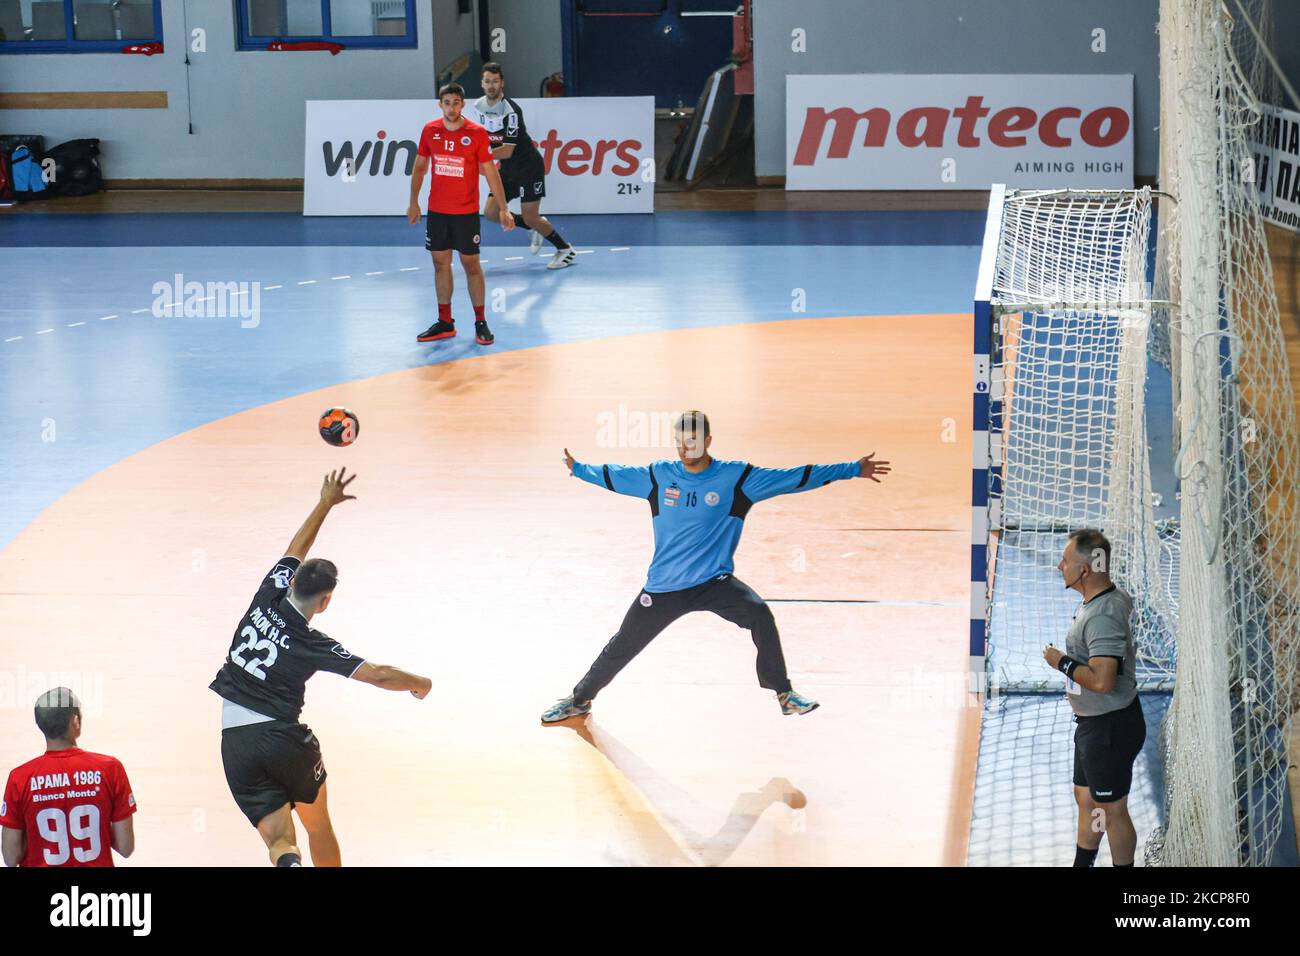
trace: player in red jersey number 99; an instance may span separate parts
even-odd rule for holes
[[[112,850],[127,858],[134,850],[133,814],[138,809],[123,765],[114,757],[82,750],[75,745],[83,730],[80,702],[69,688],[59,687],[44,693],[35,704],[35,721],[47,740],[45,753],[11,771],[0,806],[0,845],[5,865],[28,867],[113,867]]]

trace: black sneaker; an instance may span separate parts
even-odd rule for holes
[[[494,342],[494,336],[485,320],[477,320],[475,323],[475,331],[477,344],[484,346],[492,345]]]
[[[457,333],[453,322],[439,320],[431,326],[417,337],[418,342],[429,342],[454,337]]]

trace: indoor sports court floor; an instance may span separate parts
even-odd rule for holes
[[[942,864],[966,860],[980,710],[963,691],[967,662],[971,296],[984,218],[982,211],[665,213],[652,217],[560,217],[560,226],[584,253],[572,269],[549,273],[517,237],[485,227],[488,290],[506,290],[490,351],[462,337],[427,347],[413,342],[432,314],[432,277],[420,230],[397,220],[305,220],[297,214],[12,215],[0,231],[8,279],[0,294],[0,438],[7,455],[0,522],[0,621],[10,688],[1,756],[14,766],[39,745],[27,702],[55,682],[78,687],[87,706],[84,745],[122,758],[139,801],[137,864],[262,865],[266,854],[228,795],[219,760],[219,699],[206,688],[252,591],[315,501],[321,474],[342,464],[358,472],[357,500],[332,514],[314,552],[340,564],[340,589],[319,627],[361,655],[433,675],[436,690],[425,702],[322,676],[312,682],[304,717],[323,741],[335,825],[348,863]],[[796,686],[823,701],[817,713],[788,721],[753,680],[753,649],[744,633],[713,617],[689,617],[664,634],[602,695],[586,731],[538,725],[538,714],[581,675],[641,586],[652,543],[644,506],[568,478],[560,459],[566,445],[580,461],[640,463],[673,454],[643,427],[686,406],[711,413],[715,454],[777,466],[846,460],[873,451],[895,464],[885,483],[851,482],[762,504],[750,515],[736,573],[774,603]],[[156,317],[154,282],[260,282],[258,319]],[[354,408],[363,424],[358,443],[341,451],[319,441],[314,419],[331,404]],[[469,316],[461,279],[455,312]]]

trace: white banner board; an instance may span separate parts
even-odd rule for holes
[[[1251,146],[1254,157],[1255,180],[1258,185],[1262,215],[1266,220],[1300,233],[1300,113],[1276,107],[1266,107],[1263,121],[1256,129]]]
[[[797,190],[938,189],[985,189],[997,182],[1020,188],[1133,188],[1133,76],[1127,75],[953,75],[788,75],[786,79],[786,188]]]
[[[527,129],[540,150],[546,168],[546,196],[542,202],[542,213],[653,213],[654,184],[654,99],[648,96],[518,99]],[[408,202],[411,170],[415,160],[420,133],[426,123],[442,115],[435,100],[328,100],[307,102],[304,171],[304,215],[404,215]],[[427,209],[427,178],[420,204]],[[480,195],[487,202],[486,181],[481,181]]]

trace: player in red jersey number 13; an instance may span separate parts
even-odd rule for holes
[[[416,337],[418,342],[431,342],[456,336],[456,328],[450,311],[453,291],[452,251],[459,252],[475,314],[475,341],[482,346],[492,345],[495,339],[484,317],[485,282],[479,257],[480,235],[480,202],[478,180],[481,171],[496,201],[497,218],[504,230],[511,231],[516,223],[506,207],[502,178],[494,163],[489,135],[484,127],[463,117],[464,91],[460,84],[448,83],[439,90],[439,102],[443,116],[426,124],[421,134],[411,180],[410,199],[407,212],[409,224],[418,224],[421,217],[419,198],[425,174],[432,169],[428,205],[428,221],[425,244],[433,259],[438,310],[436,322]]]

